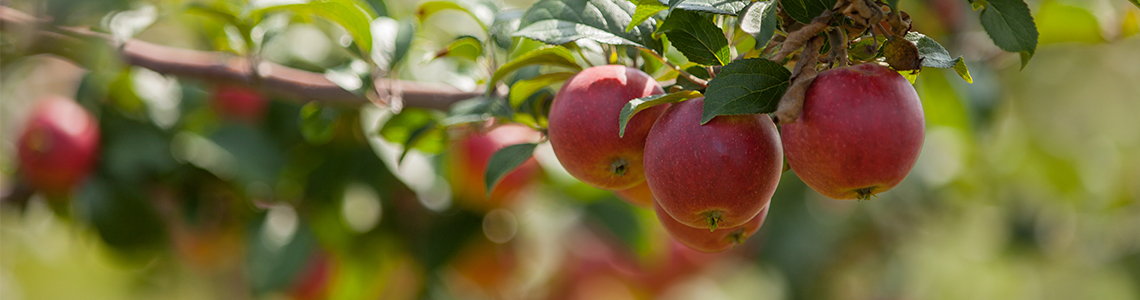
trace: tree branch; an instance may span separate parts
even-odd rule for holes
[[[260,63],[255,74],[248,59],[218,52],[191,50],[164,46],[133,39],[117,46],[110,35],[78,27],[50,26],[48,22],[11,8],[0,6],[0,27],[3,31],[28,30],[32,45],[25,45],[25,48],[59,55],[86,66],[83,55],[98,47],[114,47],[123,63],[149,69],[163,74],[214,82],[243,83],[267,93],[301,102],[313,101],[341,105],[358,105],[371,102],[368,98],[345,90],[320,74],[297,69],[269,62]],[[399,92],[405,106],[447,110],[452,103],[484,95],[484,90],[465,92],[450,85],[379,78],[374,81],[374,87],[381,96]]]

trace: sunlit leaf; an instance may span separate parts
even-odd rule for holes
[[[487,31],[488,27],[478,16],[466,7],[453,2],[443,1],[429,1],[420,5],[416,12],[417,18],[422,22],[435,13],[446,10],[457,10],[470,16],[481,26],[484,31]]]
[[[431,58],[432,59],[443,57],[450,57],[463,58],[472,61],[474,61],[483,54],[483,43],[476,38],[471,36],[461,36],[451,42],[443,49],[435,53]]]
[[[372,19],[368,10],[355,1],[339,0],[319,0],[308,3],[279,5],[263,7],[255,11],[253,15],[259,16],[269,12],[284,10],[291,11],[298,15],[315,15],[334,22],[344,28],[355,41],[361,53],[371,53],[373,38],[371,32],[371,23]]]
[[[966,81],[972,83],[972,79],[962,57],[952,58],[946,49],[936,41],[918,32],[908,32],[905,39],[916,44],[919,52],[919,57],[922,58],[922,66],[926,67],[943,68],[952,68]]]
[[[517,81],[511,86],[508,99],[512,107],[516,109],[533,94],[546,87],[552,84],[564,81],[576,74],[572,72],[558,72],[556,73],[543,74],[533,78]]]
[[[657,0],[638,0],[636,9],[631,21],[625,30],[627,32],[632,31],[638,25],[642,24],[651,17],[666,9],[670,8],[669,7]]]
[[[778,6],[775,1],[769,1],[767,2],[754,2],[745,9],[739,19],[741,30],[753,36],[756,42],[754,49],[761,49],[765,47],[771,39],[774,34],[777,24],[777,16],[776,14]]]
[[[685,10],[674,10],[662,24],[659,31],[664,32],[674,47],[692,62],[704,65],[726,65],[732,60],[728,42],[720,28],[716,26],[711,16],[704,16],[698,13]]]
[[[690,11],[695,11],[727,15],[736,15],[749,4],[752,0],[687,0],[677,1],[675,0],[670,3],[671,8],[680,9]]]
[[[619,137],[623,137],[628,122],[636,114],[646,109],[660,105],[679,102],[703,96],[700,92],[694,91],[681,91],[675,93],[655,95],[642,98],[633,99],[623,106],[619,116]]]
[[[660,41],[652,38],[653,26],[647,23],[640,24],[628,32],[624,29],[632,22],[637,6],[627,0],[541,0],[529,8],[522,20],[521,29],[514,35],[530,38],[554,45],[559,45],[582,39],[589,39],[605,44],[636,46],[662,52],[663,46]]]
[[[578,71],[582,69],[575,61],[571,53],[566,48],[559,46],[547,46],[528,52],[501,66],[493,75],[490,83],[493,84],[504,78],[507,75],[523,67],[533,65],[546,65],[563,67]]]

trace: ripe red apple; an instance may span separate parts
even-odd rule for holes
[[[675,240],[694,250],[709,253],[722,252],[730,249],[737,244],[741,244],[761,227],[766,217],[768,210],[766,206],[755,216],[745,224],[734,227],[722,227],[712,231],[704,229],[689,227],[678,222],[671,217],[658,205],[654,205],[659,221]]]
[[[211,104],[212,108],[216,113],[224,118],[243,122],[254,123],[260,122],[264,115],[268,105],[268,101],[257,91],[248,87],[233,85],[221,85],[216,87]]]
[[[667,214],[680,223],[695,228],[715,229],[741,226],[753,218],[769,203],[778,183],[782,169],[782,151],[775,125],[767,115],[746,115],[718,116],[702,126],[703,97],[672,105],[660,118],[649,133],[644,154],[646,178],[655,200]]]
[[[486,196],[484,179],[487,166],[492,155],[506,146],[523,143],[536,142],[539,138],[539,133],[528,127],[515,124],[504,124],[484,133],[473,133],[454,141],[447,157],[452,168],[449,177],[454,197],[457,203],[461,203],[473,208],[488,210],[501,207],[512,198],[520,190],[531,182],[538,173],[539,167],[536,161],[532,158],[504,177],[492,192],[490,198]]]
[[[619,198],[633,205],[645,208],[652,207],[654,202],[652,193],[648,185],[645,181],[633,187],[628,189],[613,192],[620,197]]]
[[[30,185],[48,194],[63,195],[69,192],[93,171],[98,155],[100,144],[100,128],[94,116],[73,100],[57,96],[42,99],[32,110],[18,141],[18,153],[21,172]]]
[[[667,108],[663,106],[647,109],[634,116],[628,123],[623,137],[619,137],[619,117],[621,109],[630,100],[665,93],[654,79],[640,70],[618,65],[607,65],[588,68],[571,77],[562,87],[555,97],[549,113],[548,136],[555,154],[562,165],[571,175],[588,184],[602,189],[621,190],[633,187],[644,180],[642,157],[647,135],[654,122]]]
[[[835,199],[867,199],[874,194],[889,190],[905,178],[915,163],[923,142],[925,125],[921,103],[915,90],[909,82],[895,71],[876,64],[868,63],[850,67],[832,69],[819,74],[806,93],[802,114],[795,122],[783,126],[782,140],[790,167],[806,184],[825,196]]]

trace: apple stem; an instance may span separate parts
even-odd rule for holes
[[[678,66],[668,61],[655,52],[651,50],[645,48],[637,47],[643,52],[652,56],[667,66],[676,71],[682,76],[703,88],[708,88],[708,81],[695,76],[682,69]]]
[[[776,62],[781,62],[790,55],[803,46],[813,38],[824,31],[828,27],[832,17],[832,12],[830,9],[824,11],[809,24],[797,30],[793,31],[788,34],[779,51],[769,59]],[[805,49],[804,53],[808,52]]]

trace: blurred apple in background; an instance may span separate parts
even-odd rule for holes
[[[472,132],[454,141],[446,157],[450,171],[448,177],[456,203],[475,209],[486,210],[502,207],[512,200],[520,190],[532,182],[539,171],[539,166],[533,158],[528,160],[502,179],[488,198],[484,186],[485,171],[492,155],[497,151],[507,146],[515,144],[537,142],[540,136],[538,132],[528,127],[514,124],[496,126],[485,132]]]
[[[232,85],[221,85],[215,88],[211,104],[212,109],[220,116],[228,120],[252,123],[257,123],[261,121],[265,114],[268,104],[267,99],[257,91],[248,87]]]
[[[98,122],[92,114],[73,100],[57,96],[50,96],[40,100],[32,110],[19,138],[18,147],[20,169],[23,176],[34,188],[51,195],[62,195],[67,194],[93,171],[98,155],[100,146],[100,131]]]

